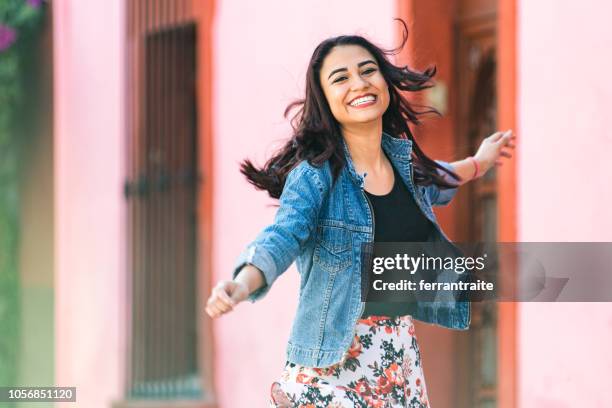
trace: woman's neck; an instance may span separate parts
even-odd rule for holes
[[[343,128],[342,132],[353,162],[356,171],[361,174],[366,173],[373,173],[375,174],[383,172],[386,167],[386,159],[381,145],[382,137],[382,123],[368,128],[352,129]]]

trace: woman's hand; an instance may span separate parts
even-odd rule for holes
[[[220,281],[213,289],[210,297],[207,302],[206,312],[210,317],[215,318],[233,310],[236,305],[247,298],[249,293],[249,289],[245,283],[234,281]]]
[[[509,148],[513,149],[516,146],[511,142],[517,137],[512,134],[512,130],[508,130],[504,132],[498,131],[483,140],[474,158],[478,162],[480,169],[477,177],[481,177],[483,175],[491,168],[495,165],[500,167],[503,163],[501,157],[511,158],[513,156],[503,148]]]

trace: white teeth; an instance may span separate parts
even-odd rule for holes
[[[352,106],[358,106],[365,103],[370,102],[375,100],[377,98],[374,96],[364,96],[366,97],[359,98],[349,104]]]

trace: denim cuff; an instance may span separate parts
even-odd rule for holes
[[[458,187],[453,188],[438,188],[439,193],[435,200],[436,204],[434,205],[442,206],[447,205],[452,199],[458,191]],[[453,171],[453,168],[451,164],[447,162],[439,160],[436,160],[436,162],[448,170]],[[444,177],[444,179],[450,182],[457,183],[454,179],[446,173],[439,170],[438,172]]]
[[[259,269],[263,273],[265,281],[263,286],[257,289],[250,294],[247,299],[253,303],[259,300],[265,296],[278,276],[276,265],[268,251],[261,247],[255,244],[251,244],[245,249],[241,253],[236,261],[232,275],[232,279],[235,279],[238,274],[243,267],[248,264],[251,264]]]

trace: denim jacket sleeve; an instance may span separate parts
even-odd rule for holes
[[[255,302],[265,296],[276,279],[287,270],[299,254],[304,243],[309,239],[315,228],[325,192],[325,186],[318,172],[306,161],[302,162],[288,173],[283,190],[279,199],[279,206],[273,222],[264,228],[246,248],[240,254],[234,267],[232,275],[234,279],[245,264],[252,264],[262,271],[265,279],[264,285],[250,294],[248,300]]]
[[[425,188],[425,193],[430,202],[432,206],[443,206],[448,204],[452,199],[456,193],[458,189],[458,187],[446,189],[443,189],[433,183]],[[453,169],[450,163],[440,160],[436,160],[437,163],[448,169],[452,171]],[[438,173],[444,176],[447,181],[452,182],[456,182],[453,178],[446,173],[441,170],[438,170]]]

